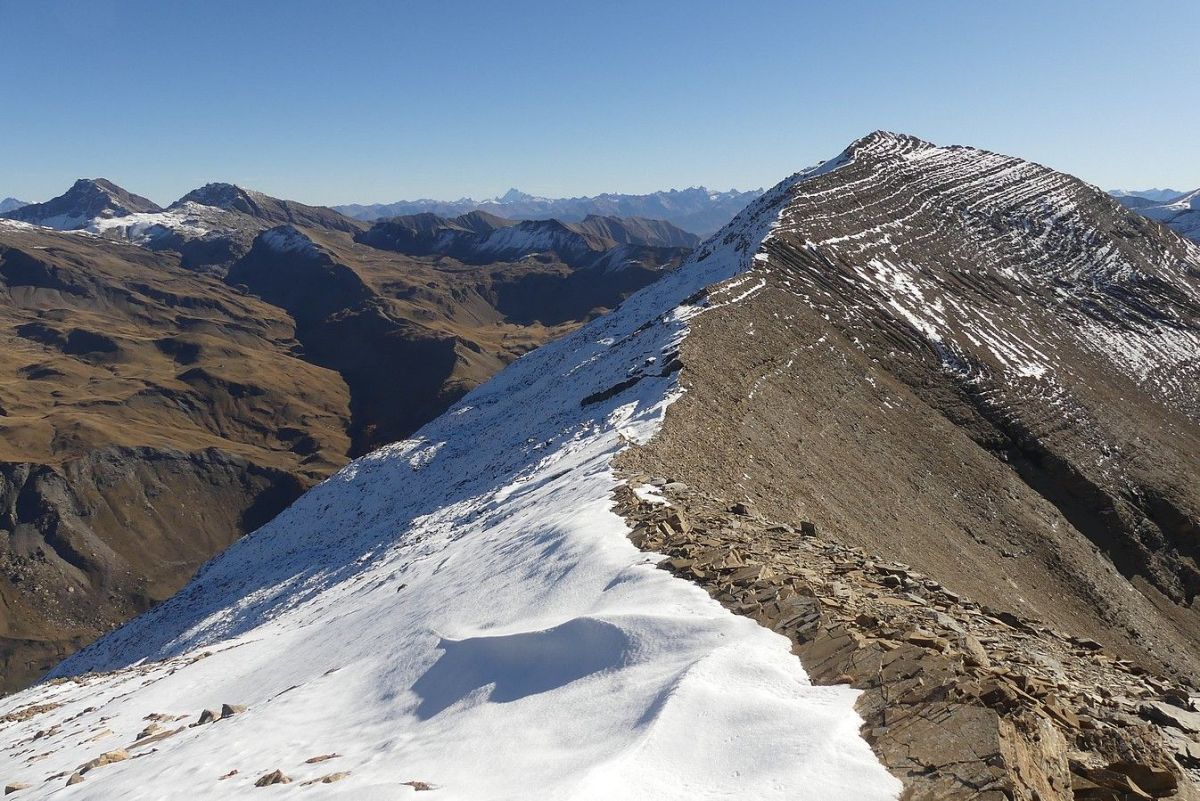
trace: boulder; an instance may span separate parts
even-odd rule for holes
[[[260,777],[255,783],[255,787],[265,787],[277,784],[286,784],[291,783],[291,779],[283,774],[281,770],[277,769]]]
[[[1138,709],[1139,714],[1146,719],[1159,724],[1176,728],[1189,733],[1200,733],[1200,713],[1188,711],[1168,703],[1160,701],[1148,701],[1141,704]]]
[[[201,725],[214,722],[220,719],[221,715],[219,711],[212,709],[204,709],[200,715],[195,725]]]

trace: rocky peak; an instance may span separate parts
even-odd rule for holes
[[[534,197],[515,188],[511,188],[497,199],[502,202],[514,202],[528,200],[532,199]]]
[[[263,197],[259,194],[230,183],[216,182],[207,184],[186,194],[172,205],[172,209],[189,202],[257,216],[260,210],[259,198]]]
[[[63,230],[81,229],[87,227],[95,220],[122,217],[137,213],[149,213],[162,211],[161,207],[146,198],[131,193],[105,178],[79,179],[63,194],[49,201],[22,206],[4,214],[8,218]]]

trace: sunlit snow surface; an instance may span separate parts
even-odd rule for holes
[[[746,269],[776,220],[786,193],[802,172],[757,201],[681,268],[629,299],[614,313],[521,359],[408,441],[359,459],[208,566],[175,598],[64,663],[58,676],[109,670],[73,681],[42,685],[0,701],[0,717],[33,704],[63,704],[23,722],[0,724],[0,781],[29,783],[19,798],[138,799],[238,797],[403,798],[414,792],[408,780],[434,784],[430,799],[885,799],[901,791],[859,736],[852,689],[811,686],[785,638],[726,611],[699,588],[659,570],[625,538],[626,526],[611,510],[612,457],[627,444],[652,437],[677,390],[674,377],[656,374],[685,335],[697,291]],[[68,773],[103,752],[130,745],[150,713],[196,716],[223,703],[246,704],[246,713],[189,729],[135,751],[135,758],[89,771],[82,783],[63,790]],[[749,274],[714,292],[709,306],[738,302],[760,286]],[[295,782],[257,790],[254,780],[277,767]],[[638,375],[642,380],[606,400],[584,405],[582,401]],[[302,781],[344,770],[350,775],[338,783],[301,786]],[[341,756],[315,765],[304,760],[333,751]]]

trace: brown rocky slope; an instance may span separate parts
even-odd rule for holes
[[[791,635],[814,677],[862,687],[868,738],[915,798],[1094,798],[1195,797],[1194,691],[1200,671],[1195,550],[1200,523],[1200,385],[1200,251],[1167,230],[1126,211],[1094,187],[1028,162],[966,148],[942,148],[884,132],[856,142],[839,168],[797,184],[733,304],[717,291],[680,351],[682,395],[655,440],[623,457],[634,480],[664,476],[676,519],[625,497],[639,544],[674,556],[666,566],[701,583],[727,604]]]

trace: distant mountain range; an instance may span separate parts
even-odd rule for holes
[[[568,222],[581,221],[592,215],[647,218],[667,221],[687,231],[703,236],[713,233],[730,220],[752,200],[762,194],[762,190],[719,192],[700,187],[686,189],[663,191],[642,195],[608,193],[592,197],[554,198],[537,197],[512,188],[500,197],[478,201],[468,198],[452,201],[425,199],[368,205],[352,204],[333,207],[347,216],[366,221],[428,212],[445,217],[456,217],[476,210],[512,219],[557,219]]]
[[[1132,190],[1116,189],[1110,190],[1109,194],[1120,199],[1131,198],[1138,198],[1150,201],[1154,203],[1162,203],[1170,201],[1186,193],[1185,192],[1173,189],[1163,189],[1154,188],[1142,190]]]
[[[1109,192],[1124,205],[1151,219],[1161,222],[1192,241],[1200,242],[1200,188],[1189,193],[1172,190],[1151,189],[1130,191],[1120,190],[1113,190]]]
[[[27,202],[11,197],[7,197],[0,201],[0,215],[20,208],[29,204]]]

